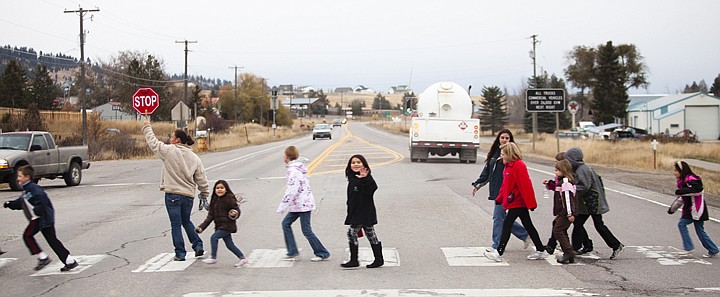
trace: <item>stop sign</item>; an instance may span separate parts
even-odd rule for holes
[[[132,97],[132,106],[138,113],[147,115],[148,114],[152,114],[159,106],[159,95],[151,88],[139,88]]]

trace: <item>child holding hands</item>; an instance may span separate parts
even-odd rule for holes
[[[211,237],[211,254],[209,258],[202,260],[207,264],[213,264],[217,263],[217,257],[218,243],[219,239],[223,239],[227,248],[239,258],[239,262],[234,266],[241,267],[249,262],[239,248],[237,248],[232,239],[231,233],[237,233],[236,219],[240,216],[239,202],[235,195],[225,180],[218,180],[215,184],[206,219],[195,230],[198,234],[202,233],[208,226],[211,222],[215,222],[215,231]]]
[[[544,181],[547,189],[554,191],[553,208],[553,214],[555,217],[553,224],[553,236],[559,244],[563,252],[562,258],[557,259],[557,263],[565,264],[574,263],[575,252],[568,236],[567,231],[574,220],[574,215],[577,205],[577,199],[575,196],[576,189],[573,183],[572,167],[568,160],[562,160],[555,163],[555,172],[556,178],[553,180],[548,180]]]

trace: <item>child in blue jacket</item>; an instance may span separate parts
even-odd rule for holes
[[[23,210],[23,211],[29,222],[23,234],[23,239],[31,254],[38,257],[38,263],[34,270],[40,270],[50,263],[51,259],[48,256],[38,245],[34,237],[38,232],[42,233],[47,242],[56,254],[65,264],[60,270],[63,272],[68,271],[78,266],[78,264],[56,236],[54,224],[54,209],[47,195],[43,189],[32,181],[34,177],[34,169],[29,165],[19,167],[17,174],[17,183],[22,185],[23,189],[22,195],[15,200],[5,202],[3,207],[15,210]]]

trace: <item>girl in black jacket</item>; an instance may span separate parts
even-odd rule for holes
[[[358,256],[358,234],[363,229],[369,241],[374,255],[374,262],[365,267],[370,268],[381,267],[384,263],[382,252],[382,246],[375,233],[374,226],[377,222],[376,209],[374,203],[373,196],[378,187],[376,183],[371,175],[371,171],[365,158],[361,155],[355,155],[351,157],[345,170],[345,175],[348,180],[347,195],[347,215],[345,220],[345,224],[350,226],[347,233],[349,242],[350,260],[340,265],[345,268],[359,267]]]
[[[215,184],[206,219],[194,230],[199,234],[208,227],[212,221],[215,225],[215,231],[211,237],[211,254],[209,258],[202,260],[207,264],[213,264],[217,263],[217,257],[218,243],[219,239],[223,239],[227,248],[237,256],[240,261],[234,266],[241,267],[249,262],[248,260],[234,243],[232,239],[232,234],[237,232],[236,220],[240,217],[239,201],[234,194],[225,180],[218,180]]]

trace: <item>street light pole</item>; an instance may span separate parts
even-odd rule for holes
[[[85,10],[81,8],[77,10],[65,10],[64,13],[79,13],[80,23],[80,51],[81,55],[80,60],[80,67],[81,72],[79,80],[79,93],[78,93],[82,111],[82,141],[84,146],[88,146],[87,137],[88,133],[87,124],[86,100],[85,79],[85,60],[84,49],[85,35],[83,25],[83,20],[85,13],[90,12],[99,12],[99,9]]]
[[[277,87],[273,86],[271,90],[271,98],[272,102],[271,106],[273,111],[273,122],[272,126],[273,132],[273,136],[275,136],[276,128],[276,120],[277,100]]]

